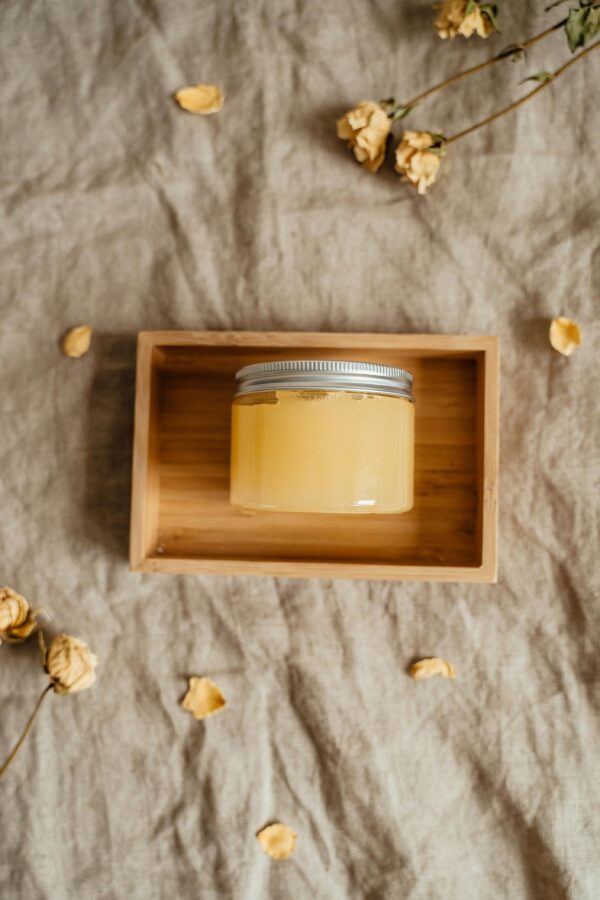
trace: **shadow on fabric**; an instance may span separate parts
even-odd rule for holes
[[[85,507],[83,519],[86,537],[99,544],[113,556],[123,559],[128,557],[128,546],[135,377],[136,335],[95,334],[93,339],[96,367],[90,391],[86,440],[86,474]]]

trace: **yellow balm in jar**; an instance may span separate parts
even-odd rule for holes
[[[320,513],[402,513],[412,508],[414,468],[414,399],[412,393],[412,375],[405,370],[367,363],[332,360],[298,360],[249,365],[236,373],[237,389],[232,408],[231,469],[231,504],[248,509]]]

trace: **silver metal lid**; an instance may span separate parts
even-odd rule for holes
[[[285,390],[331,390],[373,393],[401,397],[414,402],[412,392],[413,376],[405,370],[384,365],[350,361],[316,359],[312,360],[285,360],[249,365],[239,370],[236,374],[238,384],[235,396],[258,392]]]

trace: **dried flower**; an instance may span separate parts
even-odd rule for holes
[[[456,672],[454,666],[446,660],[436,657],[419,660],[410,667],[410,674],[413,679],[418,680],[428,679],[434,676],[439,676],[452,679],[456,677]]]
[[[96,680],[95,670],[98,660],[86,643],[75,637],[64,634],[58,634],[52,641],[47,651],[46,658],[46,668],[56,693],[74,693],[90,687]]]
[[[62,342],[63,351],[65,355],[71,358],[80,358],[88,352],[91,344],[92,328],[88,325],[82,325],[70,329],[64,336]]]
[[[176,92],[175,99],[181,108],[187,111],[195,114],[206,115],[212,114],[218,111],[222,108],[224,101],[224,94],[216,85],[208,84],[199,84],[182,88]]]
[[[98,662],[97,658],[85,643],[77,638],[64,634],[57,635],[46,650],[43,632],[39,630],[38,634],[44,667],[50,678],[50,682],[41,693],[20,737],[7,758],[0,766],[0,779],[6,773],[27,737],[46,697],[52,691],[61,694],[73,693],[86,689],[95,682],[96,676],[94,670]]]
[[[27,600],[9,587],[0,587],[0,643],[4,642],[18,643],[24,641],[38,626],[36,617],[40,610],[32,610]]]
[[[182,706],[187,710],[191,712],[195,719],[202,719],[217,712],[226,705],[226,700],[218,686],[211,680],[205,677],[202,678],[194,676],[189,679],[189,688],[182,702]]]
[[[582,342],[580,330],[576,322],[565,317],[560,317],[553,320],[550,326],[549,333],[549,339],[553,348],[565,356],[570,356]]]
[[[256,836],[264,852],[273,858],[278,860],[287,859],[295,850],[298,836],[296,832],[288,826],[282,823],[274,823],[262,829]]]
[[[336,122],[337,136],[341,139],[348,141],[348,145],[353,151],[356,159],[367,168],[370,172],[375,173],[383,163],[385,156],[387,138],[390,132],[390,119],[380,104],[372,101],[361,101],[356,108],[349,111]]]
[[[440,173],[442,160],[444,140],[442,136],[428,132],[405,131],[399,144],[396,149],[396,161],[395,168],[401,175],[403,180],[407,181],[416,186],[419,194],[423,195],[435,181]]]
[[[487,38],[497,26],[496,21],[496,5],[487,3],[480,3],[475,0],[447,0],[433,7],[440,10],[438,17],[434,20],[434,25],[441,39],[453,38],[460,34],[467,38],[476,33],[483,38]]]

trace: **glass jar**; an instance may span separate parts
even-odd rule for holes
[[[231,504],[248,509],[321,513],[402,513],[412,508],[414,461],[414,403],[411,373],[401,369],[367,363],[333,360],[294,360],[248,365],[236,373],[237,388],[232,407],[231,466]]]

